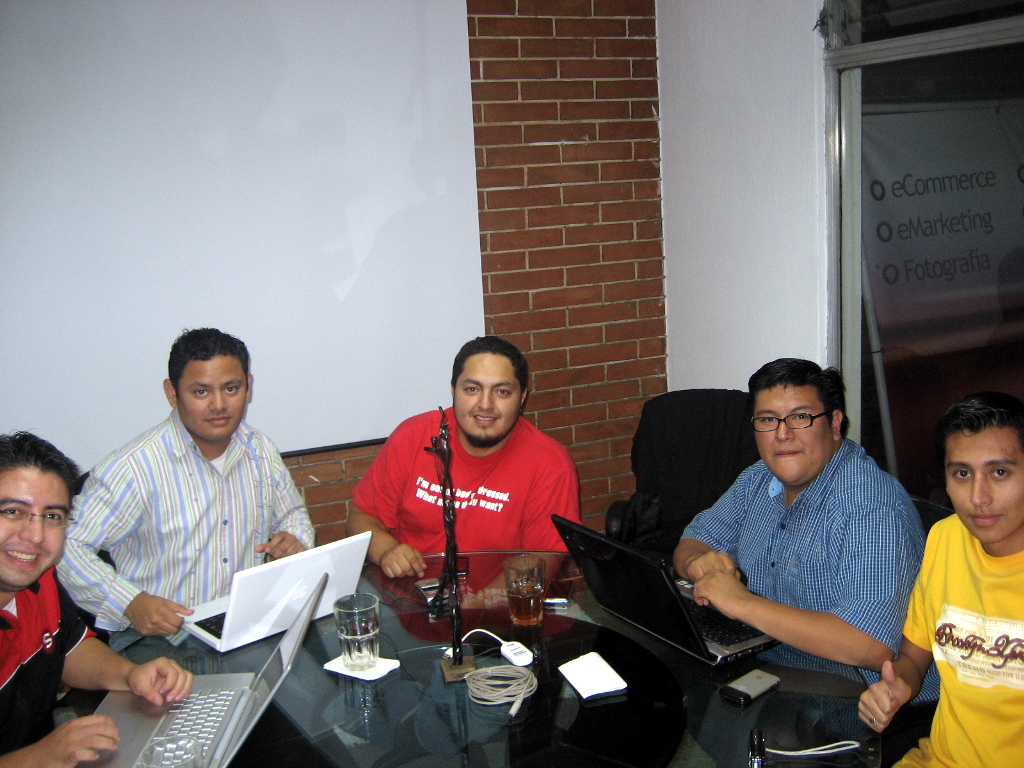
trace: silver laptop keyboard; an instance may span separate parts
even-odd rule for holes
[[[169,737],[187,736],[208,744],[217,733],[233,700],[238,696],[238,690],[204,690],[200,689],[192,692],[184,701],[172,705],[168,713],[172,718],[170,726],[165,735]]]

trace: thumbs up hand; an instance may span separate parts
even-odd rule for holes
[[[874,730],[880,732],[889,725],[893,716],[911,697],[911,689],[903,679],[896,675],[892,662],[887,660],[882,667],[880,680],[872,685],[861,695],[858,707],[859,718]]]

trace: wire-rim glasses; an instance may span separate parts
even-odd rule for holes
[[[789,414],[785,417],[765,416],[755,416],[751,420],[754,430],[758,432],[772,432],[777,430],[780,423],[785,423],[788,429],[794,430],[810,428],[816,419],[831,413],[835,409],[829,409],[817,414],[813,414],[801,412]]]
[[[64,529],[74,520],[71,516],[61,511],[54,511],[38,513],[16,508],[0,509],[0,519],[12,525],[26,525],[32,518],[37,517],[41,519],[45,527]]]

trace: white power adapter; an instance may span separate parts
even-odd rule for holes
[[[520,643],[516,641],[501,642],[500,650],[501,654],[507,661],[516,666],[527,666],[533,663],[534,659],[534,654],[530,650]]]
[[[468,632],[462,639],[464,643],[472,635],[476,633],[486,634],[500,643],[500,653],[512,665],[523,667],[531,665],[535,659],[532,651],[522,644],[516,641],[505,641],[490,631],[482,629],[475,629]],[[446,657],[451,658],[452,650],[449,648],[444,651]]]

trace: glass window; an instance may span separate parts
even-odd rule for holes
[[[944,30],[997,19],[1001,19],[1024,13],[1024,3],[1010,0],[849,0],[844,3],[849,19],[847,23],[851,42],[872,42],[939,30]]]
[[[922,56],[926,46],[903,47],[887,57],[874,45],[873,62],[855,67],[847,57],[835,78],[841,160],[839,187],[842,209],[841,243],[844,371],[863,371],[850,388],[851,412],[865,448],[915,495],[943,501],[943,481],[932,435],[936,420],[950,404],[969,393],[994,388],[1024,399],[1024,42],[1024,19],[1018,19],[1016,32],[1001,25],[1002,40],[1016,36],[1019,41],[995,45],[992,39],[971,41],[971,30],[955,45],[937,40],[948,52]]]

